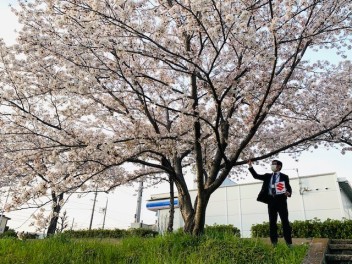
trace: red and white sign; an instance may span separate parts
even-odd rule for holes
[[[275,183],[275,186],[276,194],[282,194],[286,193],[286,191],[285,182],[283,181],[281,182],[279,182]]]

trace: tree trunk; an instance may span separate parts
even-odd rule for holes
[[[196,236],[201,235],[204,231],[205,220],[206,210],[210,197],[210,192],[204,189],[198,190],[198,194],[193,208],[190,195],[186,185],[182,184],[178,181],[175,181],[176,186],[178,191],[178,198],[179,206],[182,217],[184,221],[184,232]]]
[[[183,176],[182,169],[181,159],[176,156],[173,163],[174,165],[175,174],[173,178],[178,192],[178,199],[180,211],[184,222],[184,232],[190,234],[195,235],[199,235],[203,233],[204,229],[206,208],[210,197],[211,192],[210,192],[203,188],[199,188],[199,183],[198,186],[198,195],[193,208],[192,202],[188,188]],[[201,173],[199,176],[204,177]]]
[[[198,194],[197,199],[197,201],[195,205],[196,210],[195,212],[194,225],[192,231],[192,235],[197,236],[198,236],[204,233],[205,222],[206,210],[209,199],[209,197],[203,193],[204,194]]]
[[[58,220],[61,208],[61,203],[60,203],[63,199],[63,193],[57,196],[55,192],[52,192],[53,207],[52,208],[52,214],[47,232],[47,236],[50,236],[55,234],[57,228]]]
[[[181,184],[180,182],[176,181],[175,182],[178,192],[178,198],[179,206],[182,217],[184,221],[184,232],[191,234],[194,226],[194,218],[195,216],[194,211],[189,193],[185,184]]]
[[[204,233],[206,210],[209,199],[206,195],[202,195],[197,197],[195,205],[195,212],[192,207],[193,206],[190,207],[185,204],[184,200],[180,202],[180,198],[179,197],[179,202],[181,213],[183,217],[184,223],[184,232],[196,236],[198,236]]]
[[[174,214],[174,185],[173,181],[171,177],[169,177],[170,189],[170,205],[169,216],[169,220],[167,230],[168,234],[169,233],[173,232]]]

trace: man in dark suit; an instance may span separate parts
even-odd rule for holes
[[[280,172],[282,168],[282,162],[278,160],[273,160],[271,166],[273,173],[268,173],[261,175],[257,174],[252,165],[251,161],[248,162],[250,172],[255,179],[262,180],[263,184],[260,192],[258,196],[257,201],[259,201],[268,204],[268,208],[270,231],[270,236],[271,242],[274,246],[278,243],[277,222],[278,214],[279,214],[283,228],[283,232],[284,238],[288,246],[292,245],[291,229],[288,218],[287,197],[291,197],[292,191],[289,181],[289,177],[286,175]]]

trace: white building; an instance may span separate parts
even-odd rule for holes
[[[4,233],[6,225],[7,225],[8,220],[9,220],[11,219],[1,214],[0,215],[0,234],[3,233]]]
[[[299,220],[309,220],[317,218],[323,221],[327,219],[351,219],[352,215],[352,189],[346,178],[337,178],[335,173],[322,174],[289,178],[293,192],[292,197],[288,199],[289,217],[290,221]],[[206,225],[221,224],[231,224],[240,229],[242,237],[251,237],[251,226],[254,224],[260,224],[268,221],[267,205],[256,201],[257,196],[262,186],[262,181],[258,181],[250,183],[236,184],[228,180],[212,194],[206,212]],[[161,233],[166,230],[168,221],[169,211],[169,193],[152,195],[147,204],[147,209],[157,212],[158,224],[158,229]],[[174,230],[183,227],[184,223],[178,207],[178,200],[175,198],[175,207]],[[190,194],[193,202],[196,195],[196,190],[191,190]]]

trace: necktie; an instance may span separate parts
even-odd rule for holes
[[[274,196],[276,194],[275,185],[277,176],[276,173],[274,173],[272,179],[272,195]]]

